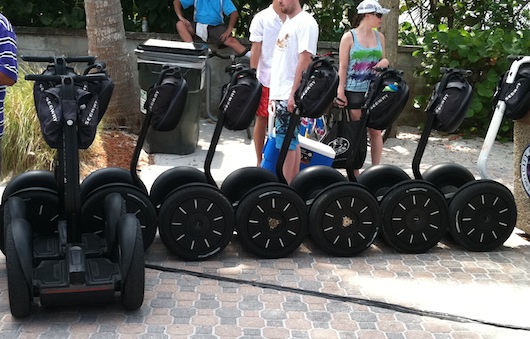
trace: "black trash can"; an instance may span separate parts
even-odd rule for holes
[[[178,125],[174,130],[167,132],[159,132],[150,128],[146,136],[146,140],[143,148],[148,153],[166,153],[183,155],[193,153],[197,146],[199,135],[199,128],[200,108],[208,48],[207,44],[202,44],[153,39],[149,39],[138,45],[136,50],[140,90],[141,94],[140,107],[141,111],[145,114],[144,104],[147,97],[147,92],[151,86],[155,84],[164,65],[179,66],[183,76],[186,80],[189,88],[186,105],[181,119]]]

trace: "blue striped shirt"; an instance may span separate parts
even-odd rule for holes
[[[0,71],[7,76],[15,81],[17,80],[18,74],[17,55],[16,36],[11,24],[5,16],[0,12]],[[4,129],[4,103],[6,92],[6,85],[0,85],[0,139],[3,135]]]

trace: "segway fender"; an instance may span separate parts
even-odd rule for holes
[[[32,265],[33,259],[32,234],[32,228],[30,224],[25,219],[19,218],[15,218],[11,220],[11,225],[13,240],[24,275],[28,283],[33,281],[33,269]]]
[[[130,213],[127,213],[120,217],[117,224],[117,228],[120,250],[121,255],[120,264],[120,269],[122,277],[123,282],[126,278],[134,256],[136,240],[137,240],[137,236],[141,236],[141,232],[137,232],[137,230],[140,226],[139,222],[135,215]],[[139,243],[143,243],[142,239]]]

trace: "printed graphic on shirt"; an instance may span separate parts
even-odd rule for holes
[[[290,37],[288,33],[282,38],[283,37],[278,37],[276,44],[280,49],[286,49],[288,46],[289,37]]]

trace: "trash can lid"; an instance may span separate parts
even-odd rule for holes
[[[206,56],[208,52],[208,46],[205,44],[189,42],[173,41],[157,39],[149,39],[138,45],[138,50],[145,51],[157,52],[166,53],[187,55],[194,56]]]

